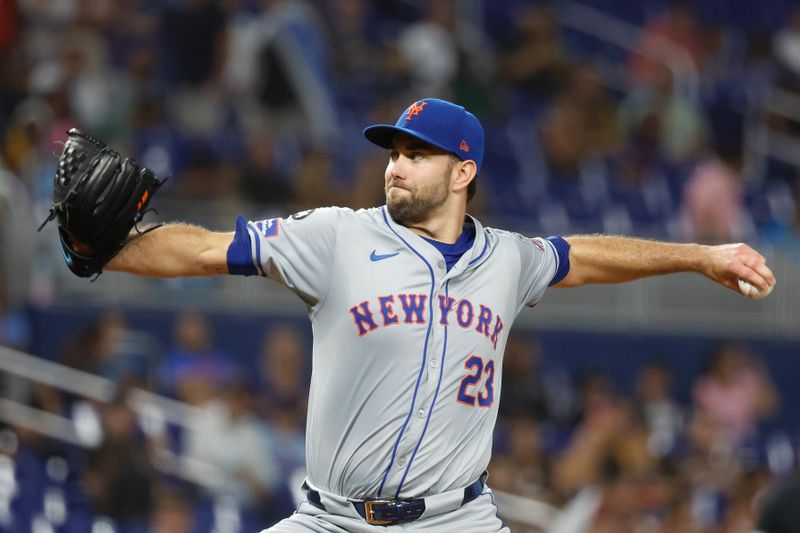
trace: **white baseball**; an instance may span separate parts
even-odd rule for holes
[[[755,300],[764,298],[772,292],[773,286],[768,286],[768,288],[762,292],[754,285],[745,279],[739,278],[738,283],[739,288],[742,294],[751,299]]]

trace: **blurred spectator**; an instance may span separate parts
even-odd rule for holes
[[[582,121],[581,129],[586,138],[585,154],[590,155],[608,155],[613,153],[619,148],[620,136],[616,113],[616,102],[612,98],[596,68],[587,64],[577,64],[569,71],[564,89],[556,99],[556,105],[576,108]]]
[[[268,123],[278,135],[295,135],[321,149],[335,145],[337,113],[329,72],[328,39],[319,14],[313,3],[302,0],[261,0],[258,14],[254,16],[243,15],[232,18],[229,27],[225,77],[228,90],[235,95],[244,97],[244,101],[239,103],[242,120],[246,127],[253,123]]]
[[[302,403],[307,395],[308,377],[310,366],[310,361],[302,339],[296,330],[291,326],[279,323],[268,331],[263,338],[262,347],[258,362],[259,378],[259,389],[266,399],[268,404],[277,401],[289,401]]]
[[[652,139],[654,144],[667,161],[673,163],[687,162],[697,155],[706,142],[707,126],[704,116],[693,102],[675,91],[671,72],[665,65],[655,64],[652,68],[652,74],[648,76],[648,83],[637,87],[630,91],[621,104],[619,110],[619,121],[629,139],[643,124],[651,123]]]
[[[660,84],[663,74],[659,72],[664,64],[671,63],[683,69],[687,68],[701,70],[703,66],[705,49],[702,36],[692,3],[682,0],[672,0],[662,14],[646,25],[639,43],[634,47],[639,53],[633,55],[630,62],[630,70],[634,81],[647,85]],[[689,62],[689,66],[682,63],[683,58],[678,54],[683,54]],[[667,45],[671,45],[678,50],[670,50]]]
[[[62,355],[63,363],[73,368],[103,376],[113,380],[118,384],[137,385],[143,387],[152,387],[154,383],[156,362],[160,352],[160,345],[150,334],[130,328],[123,314],[109,310],[78,333],[67,344]]]
[[[141,164],[152,170],[156,175],[165,177],[177,174],[177,179],[166,181],[165,192],[170,191],[173,187],[179,189],[184,178],[183,174],[186,164],[182,140],[174,125],[169,121],[164,109],[165,104],[158,95],[145,92],[139,96],[133,104],[130,117],[134,131],[132,142],[134,149],[141,156]]]
[[[577,429],[567,449],[556,459],[553,472],[553,487],[561,497],[569,500],[564,509],[550,529],[553,533],[635,531],[648,522],[651,513],[659,513],[666,504],[669,494],[655,461],[647,452],[647,430],[634,416],[630,405],[615,399],[597,397],[588,407],[584,421]]]
[[[493,56],[490,52],[491,44],[486,42],[481,27],[472,23],[468,17],[462,15],[463,4],[452,0],[435,0],[423,5],[422,18],[402,28],[397,37],[397,45],[411,84],[410,90],[412,99],[433,96],[452,99],[481,115],[488,105],[485,95],[490,87],[493,76]]]
[[[576,371],[575,397],[572,405],[571,418],[570,422],[573,427],[581,423],[594,406],[598,406],[599,412],[605,412],[603,406],[614,404],[616,398],[612,379],[603,369],[588,367]]]
[[[696,166],[690,175],[684,187],[682,223],[683,227],[683,237],[686,241],[716,244],[743,240],[747,234],[745,220],[746,214],[744,206],[741,170],[742,166],[742,155],[740,149],[733,149],[707,159]]]
[[[725,343],[716,348],[708,358],[706,372],[695,382],[693,394],[696,406],[720,432],[715,436],[731,446],[735,447],[744,443],[746,439],[752,438],[759,422],[775,413],[778,400],[774,387],[765,368],[744,346],[734,343]]]
[[[549,3],[523,3],[511,17],[510,39],[505,43],[505,48],[500,56],[500,71],[504,79],[508,81],[512,87],[518,88],[532,103],[543,103],[554,97],[563,87],[570,71],[572,62],[562,41],[561,28],[555,14],[555,7]]]
[[[31,191],[41,192],[41,196],[45,196],[45,192],[38,189],[43,186],[42,179],[49,170],[55,171],[55,164],[50,161],[45,161],[41,154],[53,152],[52,135],[54,129],[64,123],[56,124],[55,109],[45,98],[29,97],[18,104],[11,113],[4,136],[3,155],[11,171],[21,179]],[[66,140],[66,129],[61,140]],[[48,180],[47,187],[52,186]]]
[[[196,313],[184,313],[176,317],[173,331],[174,345],[164,356],[158,370],[158,383],[161,391],[192,405],[200,405],[210,400],[221,385],[232,378],[236,373],[236,367],[223,352],[214,346],[211,329],[205,317]]]
[[[348,108],[357,109],[378,96],[375,88],[384,73],[385,66],[381,61],[380,49],[386,36],[381,35],[382,26],[381,21],[376,15],[373,3],[366,0],[329,0],[325,2],[328,22],[332,35],[331,44],[331,58],[337,91]]]
[[[232,380],[225,384],[217,398],[204,403],[192,423],[193,429],[186,436],[183,452],[187,457],[201,461],[217,468],[220,472],[212,478],[214,484],[211,488],[215,496],[224,496],[232,498],[241,506],[254,509],[266,510],[281,481],[280,474],[264,425],[257,417],[254,410],[254,395],[249,384],[241,380]]]
[[[276,160],[277,140],[267,132],[263,131],[256,134],[249,135],[247,141],[247,158],[243,166],[241,182],[243,199],[254,202],[285,205],[295,203],[293,185],[288,176],[280,168]]]
[[[683,430],[683,411],[681,407],[673,397],[672,384],[672,374],[669,368],[659,363],[646,364],[640,371],[636,381],[636,404],[648,429],[648,452],[654,457],[666,457],[674,452]]]
[[[309,367],[309,357],[303,342],[296,330],[287,325],[279,324],[270,330],[264,337],[258,362],[259,366],[259,389],[265,417],[267,421],[268,437],[272,445],[283,479],[287,479],[299,469],[305,470],[305,428]]]
[[[604,456],[616,435],[624,429],[628,414],[614,398],[602,394],[594,397],[586,407],[582,423],[576,427],[568,446],[561,456],[555,460],[553,475],[553,489],[560,498],[569,498],[582,486],[600,481],[600,470]]]
[[[112,144],[125,137],[132,99],[131,89],[126,72],[112,72],[108,56],[109,52],[108,40],[98,32],[86,28],[69,32],[62,41],[60,67],[63,71],[63,81],[70,106],[74,114],[75,124]]]
[[[508,439],[508,451],[499,456],[490,469],[493,480],[492,485],[500,490],[504,490],[513,494],[538,500],[546,500],[550,498],[549,489],[551,483],[549,470],[550,466],[549,461],[545,453],[544,438],[541,428],[533,419],[522,416],[518,416],[507,421],[509,434]],[[505,470],[505,478],[497,479],[497,470]]]
[[[113,402],[101,408],[102,427],[104,436],[101,446],[89,454],[87,466],[82,479],[95,513],[113,518],[121,523],[142,524],[148,519],[154,505],[153,485],[155,481],[155,472],[150,460],[148,448],[137,425],[136,415],[126,403],[124,391]]]
[[[585,169],[591,158],[611,155],[618,145],[619,135],[614,104],[602,84],[598,74],[594,69],[586,65],[580,65],[572,68],[564,77],[564,87],[555,99],[553,104],[542,118],[540,125],[542,143],[552,179],[559,181],[577,181],[580,175]]]
[[[500,415],[512,418],[526,416],[538,421],[557,421],[571,410],[573,401],[569,385],[564,383],[563,376],[555,370],[545,369],[545,363],[542,359],[541,347],[537,341],[518,334],[512,333],[507,341],[504,362],[503,400],[500,405]]]
[[[419,98],[430,95],[445,98],[450,97],[450,86],[454,79],[458,68],[458,43],[454,35],[455,7],[452,0],[433,0],[425,7],[422,19],[403,28],[398,38],[398,46],[407,66],[407,71],[412,80],[412,93]]]

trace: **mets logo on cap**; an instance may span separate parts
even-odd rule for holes
[[[412,120],[413,118],[421,113],[428,102],[423,101],[419,101],[414,103],[407,109],[406,114],[405,120],[408,121]]]

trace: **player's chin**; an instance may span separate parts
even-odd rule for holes
[[[387,209],[390,215],[395,221],[400,222],[406,221],[412,216],[413,208],[411,196],[403,195],[392,195],[391,193],[387,195]]]

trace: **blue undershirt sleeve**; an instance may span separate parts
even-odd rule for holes
[[[549,236],[546,240],[552,244],[557,256],[558,262],[558,266],[555,274],[548,286],[552,286],[558,283],[564,279],[570,270],[570,264],[569,255],[570,245],[566,240],[559,236]]]
[[[247,226],[247,220],[244,215],[240,214],[237,218],[234,238],[227,251],[227,261],[229,274],[247,276],[257,275],[258,271],[253,263],[251,248],[251,236]]]

